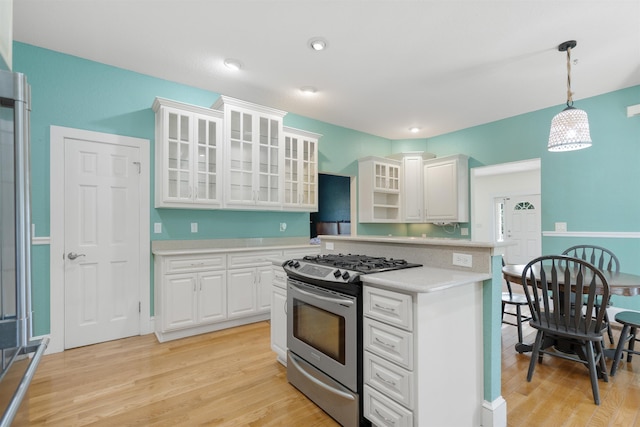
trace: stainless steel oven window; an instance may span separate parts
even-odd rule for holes
[[[345,318],[334,313],[319,308],[294,298],[293,317],[293,334],[296,338],[317,349],[341,364],[345,365],[346,350],[345,339]]]

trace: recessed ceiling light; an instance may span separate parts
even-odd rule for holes
[[[411,133],[417,133],[422,129],[418,127],[413,127],[409,128],[409,130]]]
[[[317,91],[317,89],[315,87],[311,86],[304,86],[300,88],[300,91],[304,94],[311,95],[316,93]]]
[[[317,51],[321,51],[327,48],[327,41],[324,39],[320,37],[315,37],[309,40],[309,45],[311,49]]]
[[[243,67],[242,66],[241,62],[235,59],[225,59],[224,61],[224,65],[229,69],[236,71],[241,69]]]

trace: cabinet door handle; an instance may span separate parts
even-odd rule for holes
[[[376,308],[383,311],[394,313],[396,312],[395,308],[386,307],[375,303],[374,306]]]
[[[380,380],[385,383],[391,385],[395,387],[396,385],[395,381],[389,380],[383,377],[378,373],[376,372],[375,376]]]
[[[379,412],[377,408],[373,410],[382,420],[386,424],[391,425],[395,425],[395,421],[392,419],[387,418]]]
[[[385,342],[376,337],[375,336],[375,341],[380,344],[388,348],[390,348],[395,350],[396,346],[392,344]]]

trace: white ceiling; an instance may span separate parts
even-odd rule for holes
[[[558,43],[575,39],[579,45],[572,51],[572,86],[576,108],[580,108],[580,99],[640,84],[640,0],[592,0],[574,1],[542,0],[475,0],[407,1],[399,0],[285,1],[263,0],[13,0],[15,40],[257,103],[391,139],[429,137],[564,103],[566,99],[566,54],[557,51]],[[330,44],[324,52],[314,52],[307,45],[310,38],[321,35]],[[244,69],[233,74],[221,64],[225,58],[240,59]],[[319,90],[315,96],[304,96],[298,91],[301,86],[314,86]],[[407,131],[412,125],[422,128],[416,135]]]

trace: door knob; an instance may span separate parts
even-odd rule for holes
[[[85,254],[77,254],[73,252],[69,252],[67,256],[69,260],[75,260],[77,258],[85,256]]]

